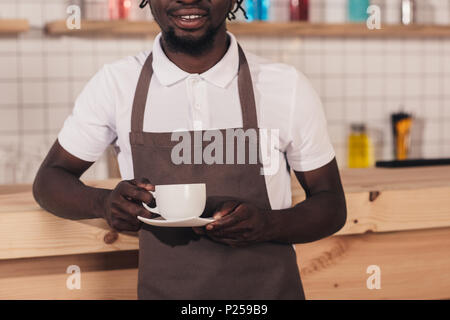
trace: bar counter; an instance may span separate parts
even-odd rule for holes
[[[391,169],[385,168],[355,169],[342,169],[340,172],[347,200],[347,223],[337,234],[313,243],[296,245],[297,258],[307,299],[450,299],[450,166]],[[32,198],[31,185],[0,185],[0,299],[136,299],[138,251],[138,241],[136,233],[118,233],[110,229],[104,220],[98,219],[72,221],[59,218],[41,209]],[[69,290],[66,283],[69,277],[68,266],[77,265],[81,271],[81,288]],[[374,267],[379,268],[381,289],[369,289],[368,280]],[[304,191],[293,178],[293,204],[305,199]],[[119,180],[86,182],[90,185],[113,188]]]

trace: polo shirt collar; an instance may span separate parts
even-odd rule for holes
[[[237,74],[239,66],[239,58],[237,42],[235,38],[231,33],[227,32],[230,37],[230,45],[226,53],[220,61],[210,69],[199,75],[200,77],[216,86],[223,88],[227,87]],[[170,86],[190,76],[191,74],[181,69],[168,58],[162,49],[160,42],[161,37],[161,33],[159,33],[154,40],[153,49],[153,70],[160,83],[165,86]]]

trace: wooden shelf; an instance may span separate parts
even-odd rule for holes
[[[21,19],[0,19],[0,35],[12,35],[28,31],[29,29],[29,24],[27,20]]]
[[[46,34],[58,36],[62,35],[81,36],[151,36],[160,32],[160,28],[155,22],[133,21],[118,20],[114,21],[87,21],[85,20],[81,22],[81,29],[68,29],[65,21],[56,21],[49,23],[45,26]]]
[[[412,26],[394,25],[387,25],[379,30],[371,30],[367,28],[366,24],[357,24],[353,23],[341,24],[315,24],[298,22],[282,23],[260,23],[229,24],[230,31],[243,35],[258,35],[262,36],[266,35],[275,36],[297,36],[312,37],[316,36],[325,37],[381,37],[385,38],[394,37],[409,37],[413,38],[424,37],[450,37],[450,26],[434,26],[416,25]]]
[[[384,38],[397,37],[417,38],[430,37],[450,37],[450,26],[418,25],[409,26],[397,25],[385,25],[381,30],[369,30],[365,24],[313,24],[301,22],[270,23],[264,22],[239,23],[229,23],[228,28],[231,32],[237,35],[268,36],[312,36],[335,37],[380,37]],[[153,36],[160,31],[159,26],[154,22],[108,21],[82,21],[81,30],[71,30],[67,28],[65,21],[55,21],[46,25],[46,30],[47,34],[57,36],[61,35],[84,36]]]

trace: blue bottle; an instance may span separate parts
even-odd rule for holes
[[[270,0],[258,0],[258,16],[259,20],[263,21],[267,21],[269,20],[269,16]]]
[[[257,19],[257,15],[255,11],[255,0],[245,0],[245,8],[247,16],[247,21],[251,22]]]
[[[367,9],[370,5],[370,0],[348,0],[348,17],[349,21],[354,22],[363,22],[367,20],[368,18]]]
[[[270,0],[245,0],[245,8],[249,22],[256,20],[258,20],[267,21],[269,18],[269,14]]]

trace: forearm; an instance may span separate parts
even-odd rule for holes
[[[96,218],[103,217],[104,213],[104,201],[111,191],[105,189],[93,188],[85,185],[75,176],[62,168],[56,167],[48,167],[40,169],[33,185],[33,194],[36,200],[42,208],[60,217],[74,220]]]
[[[340,230],[344,225],[346,220],[346,205],[344,196],[335,194],[330,192],[322,192],[313,195],[302,202],[291,208],[282,210],[273,210],[269,213],[270,229],[268,237],[270,241],[286,243],[303,243],[312,242],[324,238],[333,234]]]

